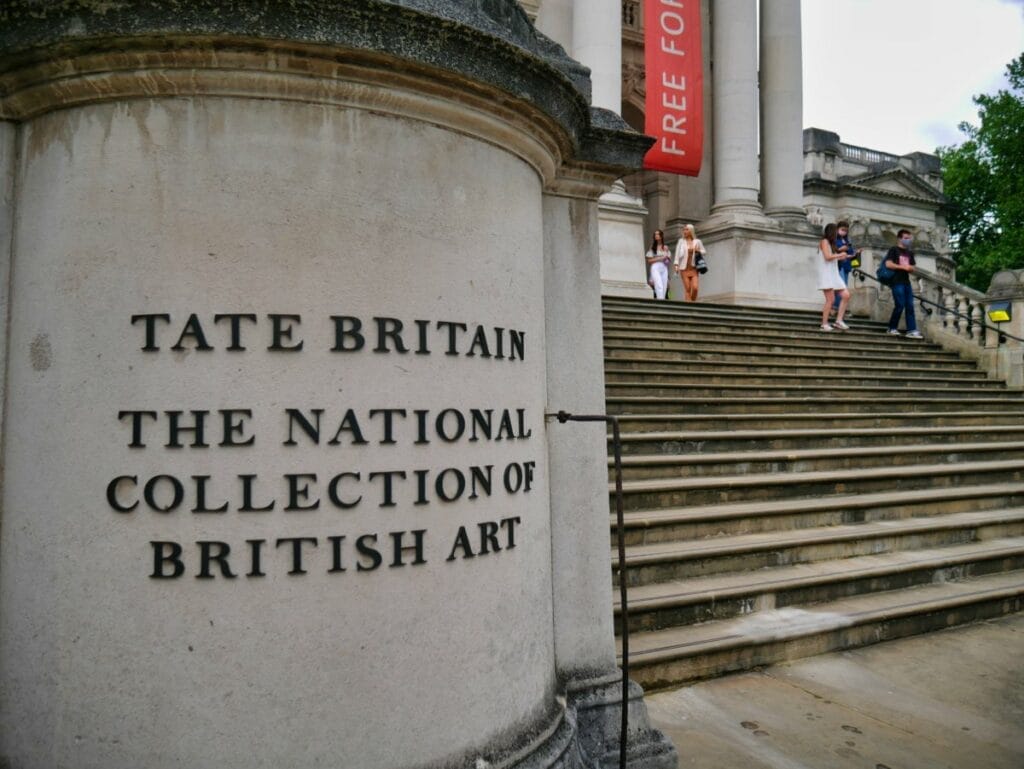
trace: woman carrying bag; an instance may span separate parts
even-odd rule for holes
[[[699,286],[699,275],[707,271],[707,267],[705,262],[706,250],[702,243],[695,235],[695,230],[692,224],[685,224],[682,237],[677,243],[674,262],[675,267],[679,274],[684,287],[684,297],[686,301],[697,302]]]

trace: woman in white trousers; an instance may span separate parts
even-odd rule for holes
[[[656,299],[662,300],[666,299],[669,279],[669,268],[672,258],[670,249],[665,245],[663,232],[659,229],[654,232],[651,246],[646,255],[646,259],[649,276],[649,282],[654,290]]]

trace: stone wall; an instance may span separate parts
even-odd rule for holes
[[[597,196],[638,161],[648,142],[589,106],[586,72],[536,33],[512,1],[480,4],[423,2],[284,3],[25,3],[9,3],[0,16],[0,222],[7,330],[0,598],[0,764],[21,767],[465,766],[580,767],[604,760],[614,701],[588,714],[590,734],[582,734],[574,704],[614,678],[603,435],[548,426],[548,410],[600,408],[600,328],[598,291],[580,292],[564,268],[595,259]],[[673,748],[639,718],[633,724],[648,767],[674,765]]]

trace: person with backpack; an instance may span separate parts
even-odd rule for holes
[[[909,275],[914,271],[916,264],[914,254],[911,248],[914,239],[908,229],[900,229],[897,235],[897,244],[889,249],[884,258],[884,265],[894,272],[890,282],[894,304],[894,309],[889,321],[887,334],[899,335],[898,325],[901,314],[905,314],[906,338],[921,339],[922,336],[917,329],[914,308],[914,298]]]

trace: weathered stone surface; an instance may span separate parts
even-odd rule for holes
[[[988,299],[1024,299],[1024,270],[1003,270],[994,274],[987,293]]]
[[[543,111],[565,131],[581,162],[606,168],[617,176],[639,167],[650,140],[588,109],[589,81],[587,69],[568,58],[562,48],[534,30],[521,8],[511,0],[478,0],[466,4],[449,0],[349,0],[340,4],[319,0],[171,0],[157,3],[150,0],[41,2],[37,0],[13,0],[0,9],[0,98],[11,93],[11,85],[3,80],[18,69],[53,56],[116,51],[142,46],[229,49],[259,44],[266,47],[305,45],[330,47],[338,56],[355,53],[390,56],[414,66],[445,71],[498,89]]]
[[[598,292],[581,292],[570,267],[591,261],[597,196],[618,175],[637,164],[647,141],[587,104],[586,72],[530,27],[512,2],[91,2],[13,1],[0,8],[0,100],[5,266],[11,264],[6,371],[0,606],[0,764],[37,769],[54,766],[163,767],[463,766],[480,764],[578,769],[595,763],[574,704],[558,697],[570,680],[615,669],[606,582],[586,595],[572,580],[586,568],[601,572],[607,536],[587,501],[603,506],[602,486],[572,472],[580,462],[599,480],[604,446],[599,431],[550,443],[543,418],[549,396],[600,405]],[[457,425],[473,410],[523,420],[495,439],[471,439]],[[638,716],[638,750],[664,763],[675,754]],[[594,320],[586,347],[567,333],[580,318]],[[432,433],[442,412],[455,438]],[[194,430],[200,414],[208,414],[205,440]],[[578,258],[554,268],[563,248]],[[300,427],[288,409],[304,413],[310,428]],[[552,373],[571,356],[581,365]]]

